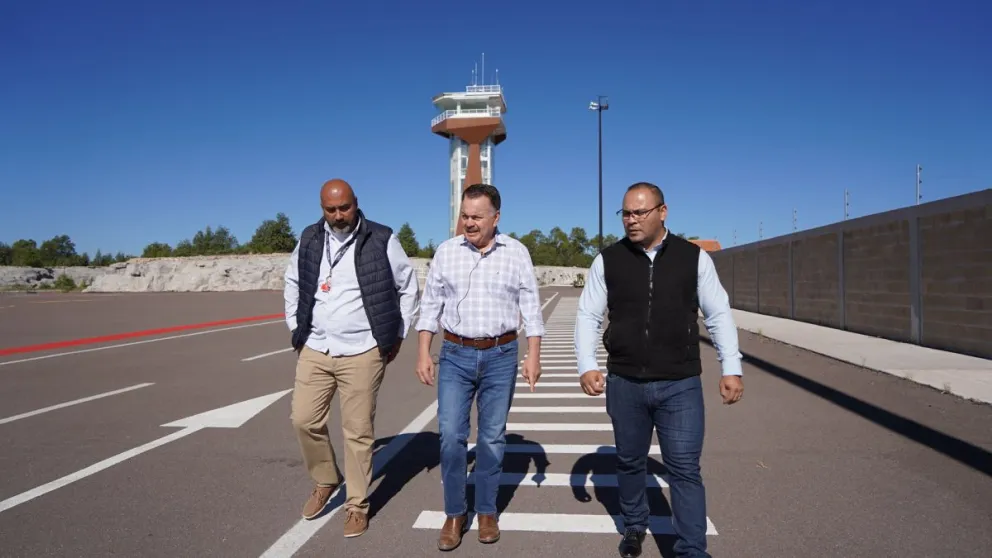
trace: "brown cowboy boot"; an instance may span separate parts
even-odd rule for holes
[[[479,541],[482,543],[489,544],[497,542],[500,537],[500,532],[498,526],[498,520],[496,514],[480,514],[478,517]]]
[[[465,531],[467,516],[463,515],[455,517],[448,517],[441,529],[438,541],[438,548],[442,551],[449,551],[454,549],[460,545]]]

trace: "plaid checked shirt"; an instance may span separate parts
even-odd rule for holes
[[[420,312],[416,327],[420,331],[438,332],[438,320],[441,327],[457,335],[468,338],[480,338],[495,337],[507,332],[518,330],[521,317],[528,337],[543,336],[544,328],[536,277],[530,254],[522,243],[497,231],[493,248],[484,256],[462,235],[451,238],[440,244],[431,263],[420,303]]]

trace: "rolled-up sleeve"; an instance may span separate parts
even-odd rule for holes
[[[540,337],[545,335],[545,329],[540,301],[539,288],[533,263],[529,252],[522,244],[518,251],[519,264],[521,268],[521,278],[519,287],[520,291],[519,300],[520,311],[527,337]]]
[[[426,331],[437,333],[439,320],[443,309],[444,293],[444,286],[442,281],[441,266],[443,265],[445,252],[442,245],[435,254],[430,264],[420,302],[419,318],[416,324],[417,331]]]

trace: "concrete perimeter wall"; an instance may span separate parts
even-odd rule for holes
[[[793,319],[900,341],[992,359],[992,189],[854,219],[710,253],[735,309]]]

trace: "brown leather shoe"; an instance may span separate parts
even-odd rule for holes
[[[324,508],[328,501],[331,495],[338,486],[316,486],[304,506],[302,514],[305,519],[312,519],[318,515]]]
[[[344,527],[344,536],[347,538],[357,537],[365,533],[368,528],[368,518],[366,514],[356,511],[348,510]]]
[[[479,541],[482,543],[489,544],[494,543],[500,539],[500,532],[498,526],[498,520],[496,515],[480,514],[478,518]]]
[[[438,541],[438,548],[442,551],[449,551],[458,547],[466,530],[466,523],[467,517],[463,515],[455,517],[448,517],[442,527]]]

